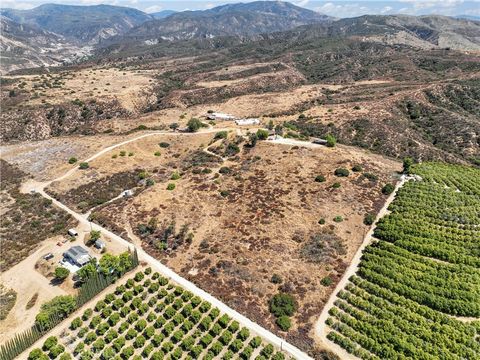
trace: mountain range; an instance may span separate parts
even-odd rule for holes
[[[339,20],[286,2],[276,1],[257,1],[248,3],[229,4],[202,11],[190,11],[176,12],[169,10],[148,14],[132,8],[106,5],[82,6],[47,4],[28,10],[1,9],[0,18],[2,29],[0,40],[3,62],[0,72],[4,73],[21,68],[62,64],[89,55],[117,53],[126,50],[130,53],[148,53],[153,49],[182,46],[187,46],[178,41],[198,41],[203,48],[228,46],[235,43],[256,41],[268,37],[279,40],[293,36],[352,37],[393,45],[404,45],[419,48],[448,48],[465,51],[480,51],[480,22],[469,19],[452,18],[443,16],[424,16],[420,17],[399,15],[379,16],[370,15]]]

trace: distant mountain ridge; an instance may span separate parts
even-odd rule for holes
[[[329,21],[333,20],[329,16],[323,15],[314,11],[302,8],[287,2],[275,1],[257,1],[255,2],[222,5],[208,10],[196,11],[186,11],[173,14],[165,18],[146,22],[130,30],[125,36],[137,39],[158,39],[181,40],[200,38],[209,38],[221,36],[242,36],[246,37],[258,34],[289,30],[298,26]]]
[[[27,25],[58,34],[80,45],[94,45],[99,43],[103,40],[113,36],[121,34],[138,25],[153,18],[154,17],[134,8],[105,5],[79,6],[73,5],[45,4],[29,10],[1,9],[1,15],[17,23]]]

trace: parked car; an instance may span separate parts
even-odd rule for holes
[[[51,253],[47,253],[47,254],[43,256],[44,261],[45,260],[49,260],[53,258],[55,256]]]

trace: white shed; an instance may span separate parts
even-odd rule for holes
[[[245,119],[239,119],[235,121],[235,124],[238,125],[256,125],[260,124],[260,120],[256,118],[247,118]]]
[[[68,230],[68,234],[73,237],[74,237],[78,236],[78,232],[74,229],[73,228]]]

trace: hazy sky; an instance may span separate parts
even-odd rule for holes
[[[292,3],[329,15],[337,17],[351,17],[366,14],[390,14],[399,13],[416,15],[427,14],[456,15],[465,15],[480,16],[480,0],[472,0],[468,1],[460,0],[409,0],[387,1],[356,0],[350,1],[329,1],[307,0],[293,0]],[[249,2],[249,0],[218,0],[202,1],[198,0],[182,1],[128,0],[48,0],[44,1],[40,0],[0,0],[1,7],[9,7],[23,9],[29,9],[44,3],[57,3],[77,5],[83,5],[106,4],[133,7],[148,12],[153,12],[170,9],[175,10],[187,10],[206,9],[226,3],[245,2]]]

